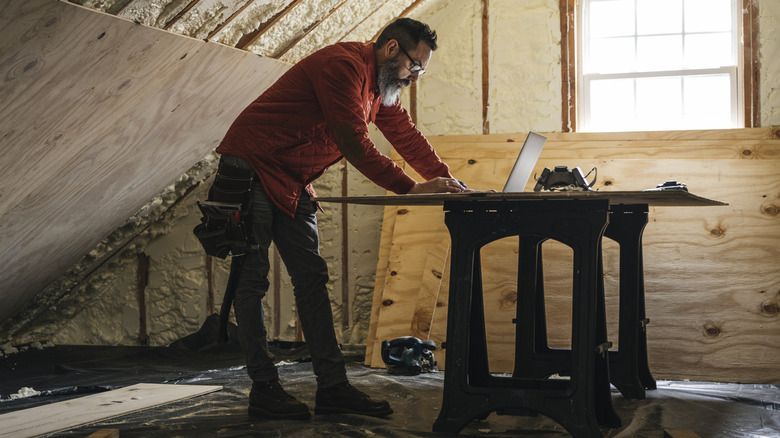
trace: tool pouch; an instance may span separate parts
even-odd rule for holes
[[[221,162],[219,166],[215,180],[209,191],[208,200],[204,202],[197,202],[202,213],[201,222],[192,230],[208,255],[224,259],[229,255],[238,256],[257,248],[256,244],[252,241],[250,212],[251,206],[251,189],[254,178],[254,171],[227,165]]]

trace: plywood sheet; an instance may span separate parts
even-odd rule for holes
[[[191,385],[150,384],[142,383],[119,389],[0,415],[0,438],[19,438],[40,436],[103,420],[220,390],[222,386]]]
[[[398,206],[387,206],[384,210],[377,266],[369,327],[367,339],[365,358],[365,365],[371,365],[375,346],[376,333],[381,305],[386,274],[388,266],[390,249]]]
[[[777,250],[780,244],[780,130],[775,127],[738,130],[595,134],[551,134],[537,167],[572,166],[599,166],[597,185],[600,191],[642,190],[672,178],[686,183],[692,191],[707,198],[727,201],[728,206],[652,206],[644,236],[644,256],[649,352],[651,369],[658,378],[780,383],[780,343],[780,260]],[[512,298],[515,273],[512,242],[501,240],[482,249],[482,261],[490,366],[493,371],[512,371],[514,331]],[[506,135],[433,138],[432,142],[457,177],[478,188],[500,187],[509,171]],[[410,276],[386,281],[383,293],[393,293],[393,303],[400,302],[418,312],[427,305],[421,289],[407,290],[393,286],[419,283],[436,243],[428,238],[446,233],[444,223],[410,217],[406,229],[414,229],[413,237],[392,233],[393,243],[398,239],[396,276]],[[560,244],[549,242],[544,245],[548,332],[552,347],[567,347],[571,337],[571,250]],[[605,277],[609,338],[618,345],[616,332],[618,268],[617,244],[605,241]],[[445,340],[447,295],[439,294],[429,334],[438,344]],[[402,325],[411,321],[412,311],[395,313],[392,329],[384,332],[388,338],[408,335]],[[435,354],[442,368],[446,349]],[[442,278],[443,287],[448,281],[448,271]]]
[[[286,64],[223,46],[176,35],[65,2],[45,0],[13,0],[0,3],[0,91],[3,154],[0,158],[4,172],[0,173],[0,238],[5,248],[0,257],[0,322],[10,315],[62,273],[207,154],[214,149],[237,114],[290,66]]]

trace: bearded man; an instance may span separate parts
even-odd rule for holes
[[[466,190],[450,173],[424,136],[418,131],[399,101],[399,93],[423,74],[437,45],[437,35],[425,24],[406,17],[389,24],[374,43],[344,42],[324,48],[297,63],[238,116],[216,151],[221,154],[220,169],[230,167],[254,171],[251,210],[252,234],[260,249],[243,255],[235,295],[234,307],[241,345],[246,357],[247,371],[253,383],[249,403],[249,414],[274,419],[306,419],[310,417],[308,407],[284,391],[268,349],[263,313],[262,300],[269,287],[269,244],[274,242],[291,277],[298,314],[310,353],[317,384],[314,414],[349,413],[382,417],[393,413],[387,401],[374,400],[348,383],[345,364],[336,339],[329,297],[327,292],[328,272],[325,260],[319,255],[315,194],[311,184],[329,167],[344,158],[374,183],[398,194],[448,192],[460,192]],[[368,123],[374,123],[399,153],[426,181],[418,183],[376,149],[368,134]]]

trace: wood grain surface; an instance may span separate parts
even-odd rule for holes
[[[0,113],[3,171],[0,175],[0,240],[5,245],[0,260],[0,321],[6,318],[81,258],[99,242],[217,146],[235,116],[290,66],[217,44],[179,36],[65,2],[45,0],[13,0],[0,4]]]
[[[780,272],[780,131],[778,127],[731,130],[624,133],[543,133],[549,138],[534,172],[560,165],[579,166],[586,171],[598,167],[597,190],[605,193],[643,190],[668,180],[682,181],[696,196],[725,202],[729,205],[651,206],[643,237],[644,269],[648,325],[648,351],[651,369],[657,378],[736,382],[780,383]],[[382,293],[375,341],[422,333],[414,319],[428,306],[436,306],[428,336],[438,343],[446,341],[447,294],[440,294],[434,305],[421,289],[426,270],[431,268],[432,252],[448,239],[442,212],[428,211],[417,205],[398,208],[406,214],[398,216],[390,244],[393,259],[392,278],[386,275]],[[514,358],[514,326],[511,321],[516,311],[516,239],[506,238],[481,248],[488,350],[491,372],[511,372]],[[430,140],[455,176],[477,189],[500,189],[526,134],[434,137]],[[566,348],[571,340],[571,250],[560,242],[548,241],[543,246],[549,345]],[[609,339],[618,347],[617,327],[619,266],[617,244],[605,238],[603,246]],[[442,288],[449,283],[448,265],[441,278]],[[435,354],[441,368],[444,364],[445,350]],[[385,366],[375,353],[371,366]]]
[[[55,432],[67,430],[82,425],[120,416],[126,414],[221,390],[222,386],[203,385],[154,384],[140,383],[122,388],[8,413],[0,415],[0,438],[23,438],[49,435]]]

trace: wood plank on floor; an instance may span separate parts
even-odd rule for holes
[[[156,384],[141,383],[132,386],[36,407],[0,415],[0,437],[9,438],[35,437],[69,429],[107,419],[220,390],[223,386]]]

